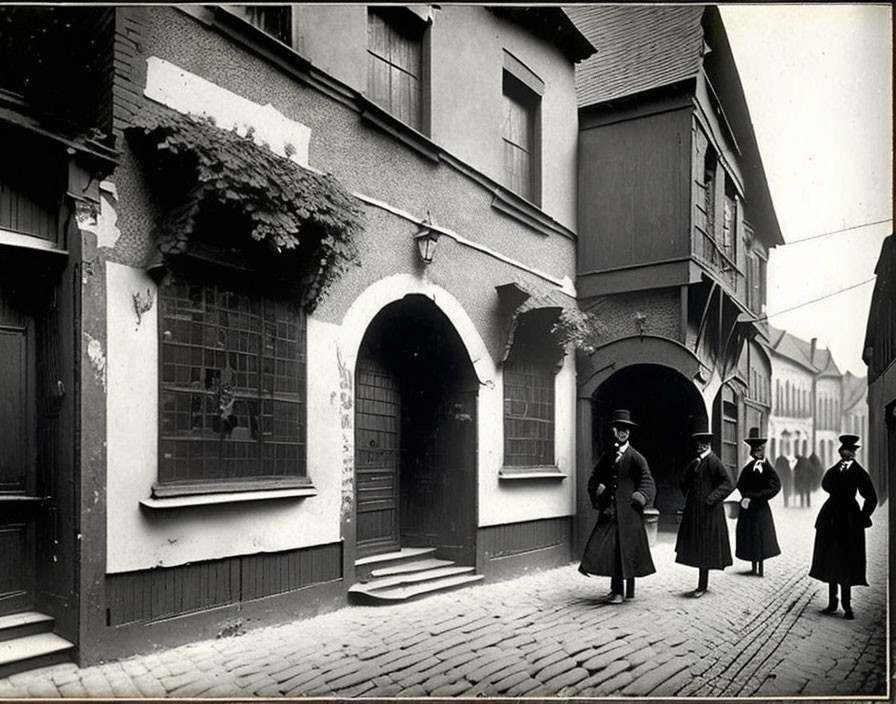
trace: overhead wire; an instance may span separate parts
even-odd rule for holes
[[[757,322],[762,322],[785,313],[807,306],[842,293],[859,287],[875,281],[876,277],[872,277],[863,281],[834,291],[824,295],[779,311],[761,316],[757,320]]]

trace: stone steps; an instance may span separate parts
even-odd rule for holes
[[[458,565],[453,561],[435,558],[435,549],[411,548],[396,552],[362,559],[356,562],[356,571],[359,581],[348,589],[350,600],[354,603],[376,604],[394,603],[455,589],[482,581],[484,576],[474,574],[474,567]]]
[[[28,670],[68,661],[74,648],[72,643],[52,632],[55,620],[51,617],[37,612],[29,611],[0,617],[0,677],[5,677]]]

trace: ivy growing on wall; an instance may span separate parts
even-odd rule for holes
[[[289,270],[302,286],[303,305],[311,310],[349,264],[358,264],[356,240],[363,228],[363,213],[357,202],[332,175],[313,172],[253,141],[252,136],[217,127],[210,119],[165,112],[144,114],[135,119],[134,130],[155,145],[161,179],[168,175],[168,191],[175,190],[157,233],[159,249],[167,256],[189,253],[200,239],[208,239],[208,233],[198,231],[203,213],[211,210],[231,213],[234,228],[246,230],[246,250],[267,252],[260,261],[273,264],[275,259],[295,253]],[[171,183],[180,183],[179,187],[171,189]]]

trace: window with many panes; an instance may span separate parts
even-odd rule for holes
[[[423,39],[425,24],[411,12],[401,8],[377,8],[368,9],[368,98],[405,123],[420,132],[423,128]]]
[[[504,171],[504,183],[509,190],[537,204],[539,200],[537,181],[539,167],[538,156],[537,113],[541,97],[509,72],[505,70],[503,81],[503,102],[502,131]]]
[[[504,467],[527,467],[550,466],[555,464],[555,378],[563,353],[550,336],[549,327],[538,310],[521,315],[514,333],[513,346],[503,366],[504,410]]]
[[[290,300],[258,292],[257,288],[210,282],[171,274],[160,287],[160,454],[157,487],[202,484],[293,480],[305,476],[305,398],[306,376],[304,311]]]
[[[541,466],[554,464],[554,370],[544,364],[520,359],[506,362],[504,368],[504,466]]]

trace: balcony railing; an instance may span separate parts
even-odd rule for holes
[[[712,271],[718,274],[721,281],[728,286],[737,297],[743,301],[746,289],[745,274],[738,268],[730,257],[720,246],[717,241],[698,226],[695,233],[694,255]]]

